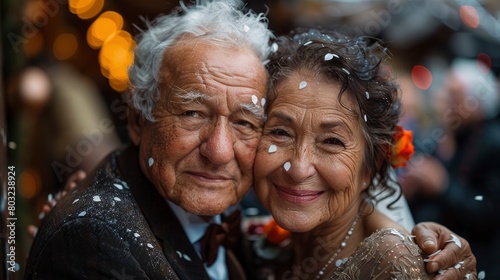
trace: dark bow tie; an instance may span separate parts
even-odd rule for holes
[[[223,245],[228,251],[237,244],[240,237],[241,231],[240,233],[241,211],[237,210],[232,213],[226,217],[224,217],[222,222],[220,225],[218,224],[211,223],[208,227],[204,235],[200,240],[201,248],[201,254],[203,261],[208,265],[206,266],[211,266],[215,261],[217,257],[219,245]]]

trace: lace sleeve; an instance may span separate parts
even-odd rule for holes
[[[422,256],[419,248],[406,233],[395,229],[382,229],[377,231],[362,242],[358,248],[345,264],[338,268],[334,275],[329,279],[374,279],[378,280],[387,279],[407,280],[424,279],[432,279],[433,276],[426,273]]]

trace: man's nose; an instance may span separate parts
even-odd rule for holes
[[[229,123],[225,120],[219,120],[212,129],[208,131],[203,143],[201,145],[200,150],[201,154],[215,164],[226,164],[234,159],[234,143],[233,134]]]

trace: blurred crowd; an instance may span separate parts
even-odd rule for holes
[[[423,11],[411,8],[415,1],[400,1],[401,11],[389,8],[396,1],[379,1],[374,5],[359,1],[355,10],[343,1],[290,1],[248,1],[251,8],[261,10],[268,6],[271,29],[284,33],[292,26],[306,23],[317,17],[317,13],[327,11],[320,23],[336,25],[344,31],[365,32],[386,40],[387,46],[392,52],[392,63],[399,79],[404,116],[400,124],[413,131],[416,153],[409,165],[398,173],[400,182],[416,222],[425,221],[436,221],[448,227],[469,241],[478,261],[477,271],[485,271],[488,279],[500,279],[500,269],[495,252],[500,252],[500,100],[499,82],[500,62],[500,39],[478,36],[470,12],[460,16],[461,24],[456,30],[449,22],[436,25],[435,21],[427,20],[427,36],[410,23],[406,32],[422,38],[409,40],[399,33],[388,32],[405,26],[400,19]],[[120,88],[115,87],[106,80],[108,73],[99,66],[101,53],[85,45],[86,32],[79,29],[78,24],[88,27],[92,24],[68,12],[68,1],[2,1],[2,44],[3,88],[1,92],[6,104],[7,148],[8,164],[18,166],[18,215],[21,219],[17,229],[20,246],[18,260],[22,271],[23,254],[27,254],[31,242],[24,229],[30,224],[38,224],[40,209],[51,195],[60,191],[69,176],[81,168],[88,172],[111,151],[128,141],[125,124],[126,110]],[[53,52],[54,45],[50,41],[57,36],[57,32],[75,32],[80,47],[71,55],[57,57]],[[141,10],[127,0],[122,5],[109,1],[104,4],[104,10],[115,8],[123,14],[125,21],[130,18],[137,22],[141,14],[152,14],[152,8]],[[36,34],[15,39],[11,34],[19,34],[30,26],[27,22],[39,11],[45,11],[47,22],[43,25],[35,22]],[[458,16],[463,12],[458,1],[441,1],[456,9]],[[497,15],[500,10],[492,1],[480,1],[486,9],[493,7]],[[123,26],[133,34],[137,33],[129,22]],[[40,34],[45,37],[40,49],[36,50]],[[176,5],[178,1],[170,1],[164,11]],[[466,46],[467,40],[475,41],[476,47]],[[57,5],[57,11],[47,9],[49,4]],[[480,25],[482,12],[479,8],[476,12]],[[379,25],[369,25],[370,19]],[[21,45],[19,53],[13,50]],[[144,1],[145,6],[154,1]]]

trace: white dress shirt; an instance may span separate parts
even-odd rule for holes
[[[211,221],[207,222],[197,215],[189,213],[177,205],[167,200],[168,203],[181,224],[189,240],[193,245],[201,260],[201,249],[200,240],[203,236],[210,223],[221,224],[221,216],[219,215],[214,216]],[[218,253],[215,261],[209,268],[205,263],[204,265],[210,279],[215,280],[224,280],[229,279],[226,263],[225,249],[222,245],[218,249]]]

